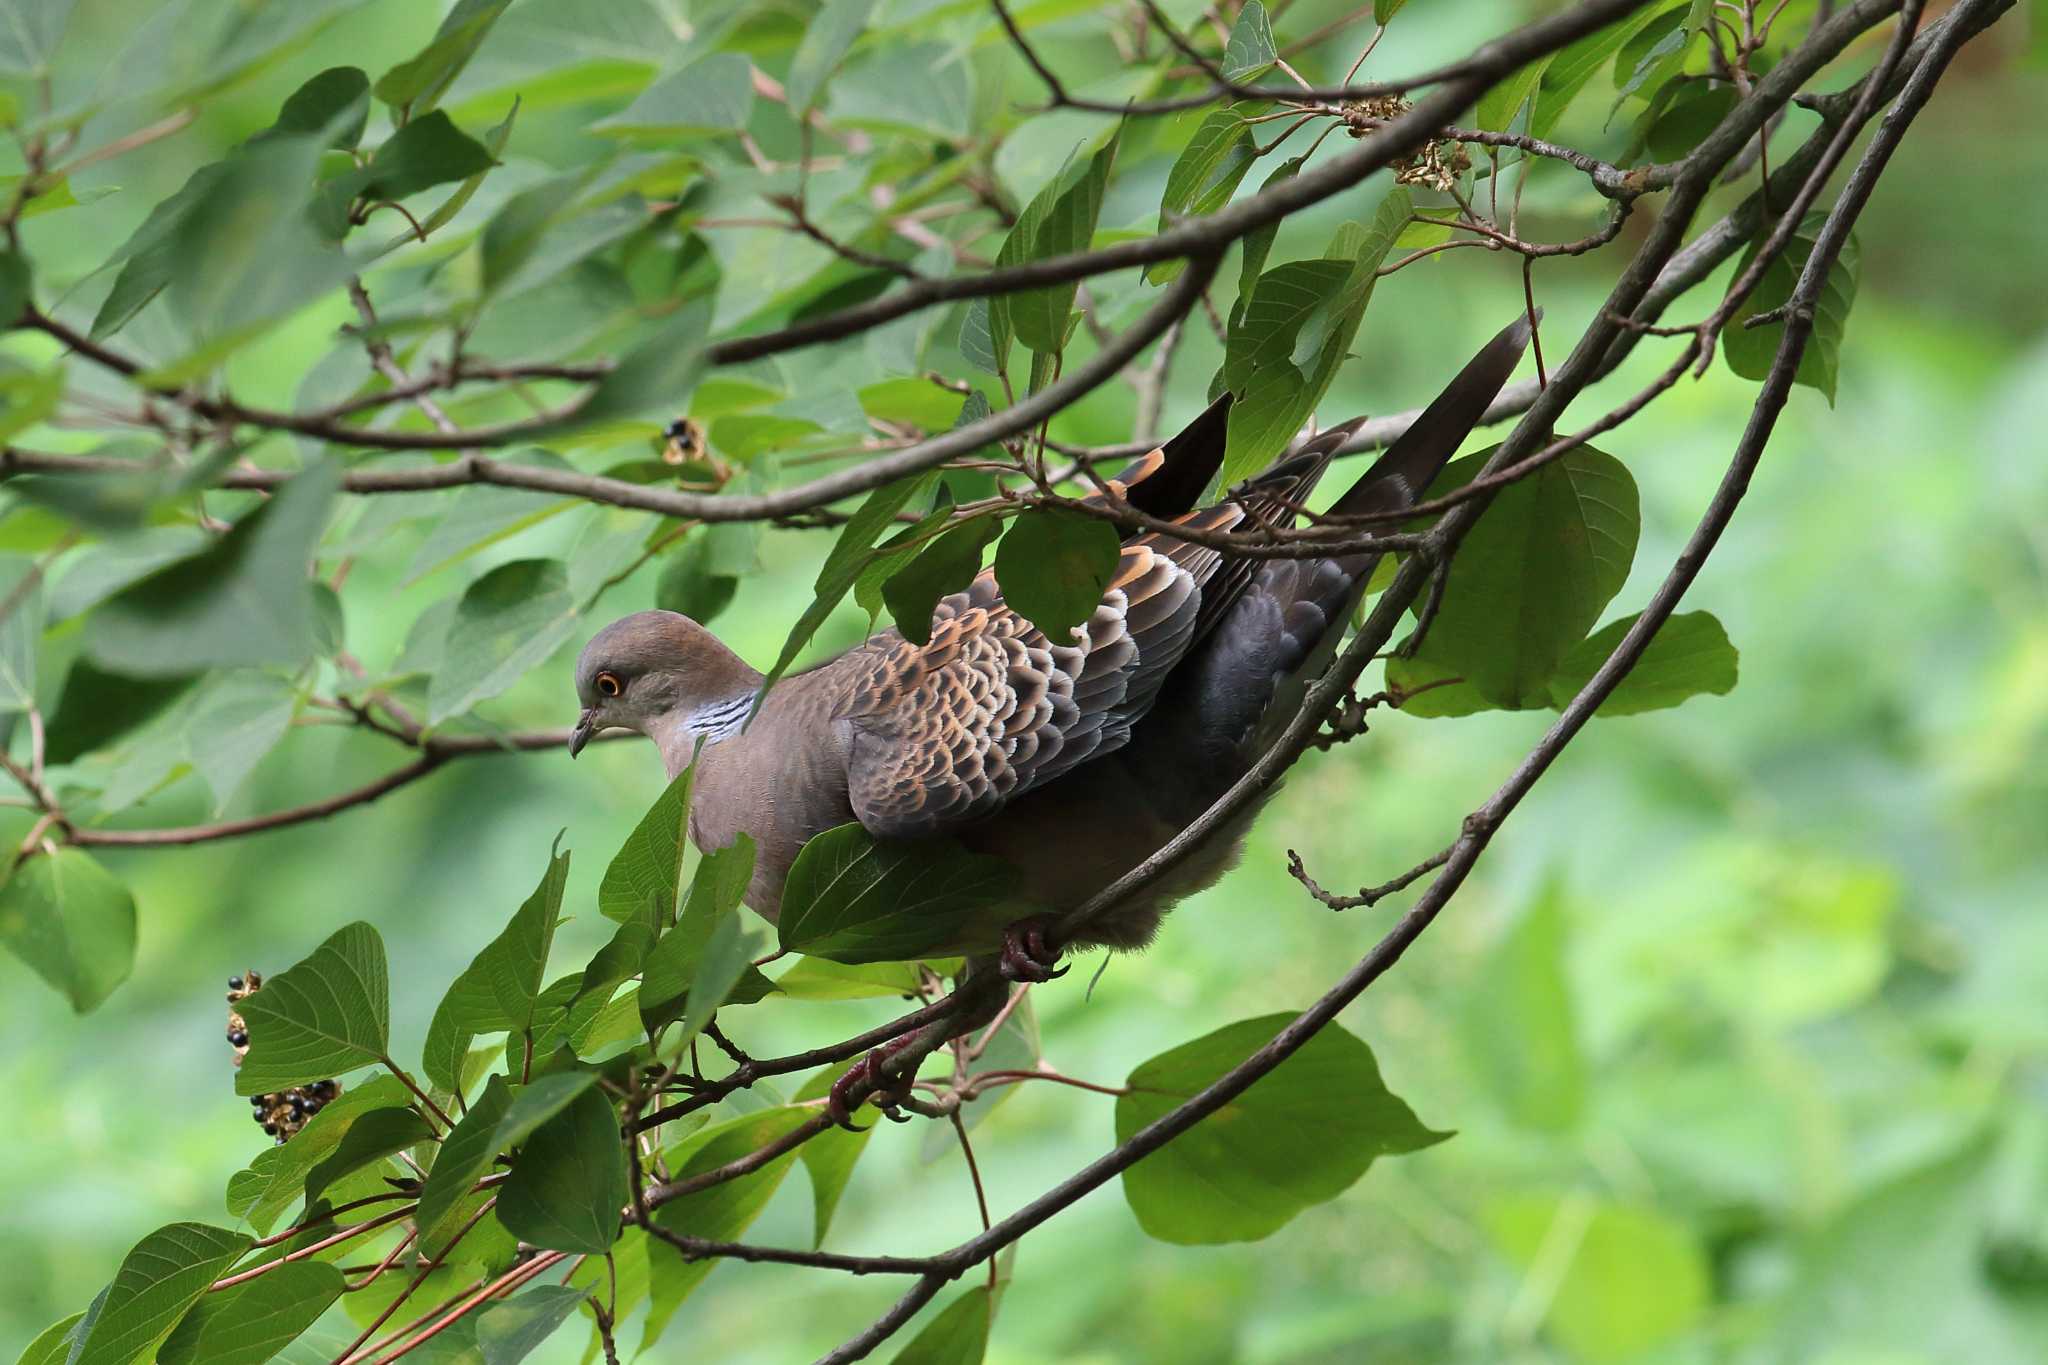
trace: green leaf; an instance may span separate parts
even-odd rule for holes
[[[1200,124],[1170,169],[1160,208],[1159,227],[1162,232],[1185,219],[1212,214],[1226,205],[1257,157],[1256,128],[1246,120],[1267,107],[1264,103],[1247,101],[1212,110]],[[1147,269],[1146,279],[1154,284],[1172,280],[1186,267],[1183,260],[1158,262]],[[1255,11],[1263,29],[1264,9],[1254,0],[1239,19],[1239,30]],[[1263,246],[1269,249],[1277,223],[1272,231],[1264,231]],[[1265,33],[1270,51],[1270,32]]]
[[[1535,95],[1550,59],[1543,56],[1513,72],[1486,92],[1477,103],[1475,114],[1478,129],[1503,132],[1510,128],[1523,108]]]
[[[1225,350],[1224,385],[1239,397],[1230,417],[1221,482],[1228,487],[1260,471],[1284,450],[1320,402],[1346,357],[1373,292],[1377,273],[1412,211],[1412,199],[1398,186],[1382,198],[1369,228],[1348,222],[1334,236],[1321,261],[1290,262],[1263,272],[1246,300]]]
[[[1092,155],[1072,162],[1034,197],[1022,212],[998,253],[997,266],[1006,267],[1085,250],[1092,240],[1121,135],[1120,125]],[[1037,353],[1055,354],[1064,348],[1078,280],[1003,295],[990,302],[991,332],[1000,344],[1013,330],[1016,338]],[[999,344],[994,351],[999,357],[1005,348]],[[998,313],[1007,320],[998,324]]]
[[[556,559],[527,559],[498,566],[471,584],[462,596],[447,635],[443,659],[428,683],[428,724],[436,725],[504,692],[529,671],[546,660],[569,638],[578,620],[577,602],[570,591],[566,566]]]
[[[561,1326],[589,1296],[587,1290],[563,1285],[536,1285],[478,1315],[476,1322],[476,1336],[483,1365],[517,1365]]]
[[[1373,11],[1376,25],[1383,27],[1405,6],[1408,0],[1373,0]]]
[[[362,197],[397,200],[441,184],[462,180],[490,169],[495,163],[491,153],[481,144],[455,126],[445,113],[437,110],[411,120],[379,147],[353,190]]]
[[[129,677],[100,670],[82,656],[71,665],[57,709],[47,726],[46,755],[50,763],[63,764],[106,747],[145,724],[190,690],[194,680],[191,676],[162,679]]]
[[[76,0],[0,0],[0,74],[41,79],[49,74],[51,60],[66,27]]]
[[[197,1223],[172,1223],[151,1233],[129,1251],[118,1270],[95,1321],[71,1359],[71,1365],[128,1365],[138,1357],[153,1352],[215,1279],[249,1247],[250,1239],[242,1234]]]
[[[0,557],[0,629],[0,714],[18,712],[33,706],[36,700],[38,648],[45,623],[45,606],[40,566],[26,557]]]
[[[1440,608],[1414,660],[1390,660],[1388,681],[1404,688],[1446,673],[1463,677],[1489,705],[1504,709],[1526,709],[1550,705],[1550,681],[1569,652],[1581,642],[1630,573],[1640,522],[1636,486],[1625,465],[1588,445],[1561,457],[1496,493],[1452,560]],[[1477,475],[1492,448],[1453,462],[1432,486],[1432,496],[1458,488]]]
[[[289,683],[268,674],[229,674],[210,689],[191,715],[190,748],[192,763],[214,793],[214,814],[220,814],[260,761],[284,738],[298,709],[299,695]]]
[[[1247,0],[1228,38],[1221,66],[1224,78],[1240,84],[1249,83],[1269,70],[1279,60],[1265,5],[1259,0]]]
[[[355,67],[333,67],[314,75],[285,100],[275,122],[254,140],[287,136],[320,135],[326,138],[325,145],[336,150],[351,151],[359,141],[367,122],[368,75]]]
[[[934,483],[936,474],[929,472],[901,479],[873,490],[843,527],[816,579],[813,599],[786,640],[757,697],[755,707],[787,669],[849,591],[874,552],[875,543],[892,523],[897,513]]]
[[[1580,39],[1553,56],[1543,73],[1532,114],[1530,133],[1537,137],[1548,137],[1571,102],[1586,86],[1642,28],[1658,17],[1659,11],[1655,6],[1646,6]]]
[[[1072,642],[1075,631],[1093,616],[1121,559],[1118,529],[1109,522],[1058,509],[1030,509],[1018,516],[1004,533],[995,557],[995,576],[1006,603],[1059,645]]]
[[[1232,306],[1229,322],[1229,331],[1234,334],[1240,325],[1243,313],[1254,293],[1257,281],[1263,272],[1279,227],[1278,221],[1253,230],[1242,239],[1241,259],[1238,295]],[[1261,193],[1295,177],[1305,162],[1306,157],[1294,157],[1283,163],[1268,176],[1261,186]]]
[[[253,1279],[222,1292],[204,1295],[164,1342],[156,1358],[160,1365],[265,1365],[313,1325],[342,1292],[347,1281],[340,1270],[331,1264],[307,1260],[282,1264]]]
[[[919,963],[910,961],[849,965],[814,957],[801,957],[774,982],[781,993],[793,999],[823,1001],[875,998],[915,998],[920,985]],[[931,961],[932,970],[943,976],[959,968],[958,958]]]
[[[81,1312],[72,1314],[54,1323],[33,1339],[18,1358],[15,1365],[66,1365],[81,1324],[85,1322],[86,1314]]]
[[[460,0],[441,22],[434,39],[413,57],[389,70],[376,82],[376,98],[393,107],[409,109],[415,118],[433,107],[472,58],[492,26],[507,7],[511,0]]]
[[[834,1125],[797,1148],[813,1192],[813,1248],[821,1248],[854,1169],[875,1129],[870,1125],[849,1129]],[[835,1082],[855,1063],[849,1062],[821,1070],[800,1089],[795,1097],[798,1102],[824,1099]]]
[[[1482,960],[1477,979],[1486,982],[1486,990],[1470,994],[1463,1008],[1463,1033],[1490,1095],[1518,1125],[1540,1131],[1566,1133],[1579,1123],[1587,1093],[1587,1067],[1578,1042],[1565,950],[1567,927],[1561,891],[1553,884],[1504,932]]]
[[[116,333],[168,285],[180,266],[178,238],[184,223],[228,176],[228,162],[219,162],[198,168],[175,194],[160,202],[101,268],[122,265],[113,286],[97,311],[89,334],[98,341]]]
[[[492,1074],[482,1090],[443,1141],[423,1186],[415,1218],[418,1251],[429,1256],[437,1254],[468,1216],[463,1203],[475,1181],[487,1172],[503,1145],[498,1139],[499,1128],[511,1105],[512,1093],[503,1075]]]
[[[690,534],[680,549],[666,558],[655,586],[655,604],[657,608],[677,612],[701,624],[707,624],[721,614],[735,597],[740,580],[737,575],[719,572],[713,567],[715,547],[707,526]]]
[[[687,1003],[697,1022],[683,1037],[686,1043],[720,1003],[749,1003],[764,997],[773,985],[746,965],[758,952],[727,939],[718,944],[721,965],[704,978],[714,940],[729,919],[734,919],[750,881],[756,855],[752,837],[741,833],[732,845],[707,853],[698,864],[675,927],[646,956],[638,1005],[643,1022],[651,1033],[682,1014]],[[701,977],[704,990],[712,994],[697,995]]]
[[[784,85],[788,110],[799,116],[812,108],[823,85],[867,23],[875,0],[827,0],[805,25],[803,37],[792,60]]]
[[[1003,530],[1000,521],[984,516],[961,523],[925,545],[908,563],[894,572],[882,583],[881,594],[895,625],[908,640],[921,645],[929,641],[933,613],[939,600],[967,588],[980,571],[986,546]]]
[[[358,1119],[379,1110],[408,1104],[411,1097],[394,1075],[379,1075],[347,1089],[326,1104],[288,1143],[266,1148],[229,1180],[226,1206],[229,1214],[246,1220],[260,1235],[268,1235],[277,1218],[303,1195],[309,1173],[339,1148]]]
[[[793,1150],[775,1158],[753,1172],[670,1201],[656,1210],[655,1219],[663,1227],[678,1234],[714,1240],[738,1240],[764,1209],[797,1158]],[[788,1105],[747,1115],[698,1131],[668,1154],[673,1178],[683,1181],[748,1156],[814,1119],[815,1109]],[[675,1311],[718,1263],[710,1258],[687,1262],[673,1249],[657,1246],[649,1251],[653,1299],[639,1349],[643,1355],[656,1341]]]
[[[1779,257],[1767,266],[1754,289],[1730,319],[1720,338],[1729,369],[1745,379],[1762,380],[1769,372],[1785,329],[1783,320],[1749,328],[1748,318],[1787,305],[1827,216],[1815,211],[1802,220]],[[1839,355],[1848,315],[1855,298],[1860,270],[1860,246],[1852,233],[1826,277],[1815,303],[1814,326],[1794,377],[1796,383],[1819,389],[1833,406],[1839,365]],[[1760,246],[1760,242],[1752,244],[1737,270],[1738,276],[1750,267]]]
[[[172,363],[151,373],[154,381],[168,385],[199,377],[306,305],[344,283],[354,267],[333,241],[323,236],[306,210],[326,138],[300,135],[275,137],[247,144],[227,160],[201,197],[189,204],[172,231],[164,264],[170,303],[196,344]]]
[[[1332,1023],[1230,1104],[1123,1174],[1124,1193],[1145,1232],[1161,1240],[1190,1245],[1262,1240],[1303,1210],[1336,1197],[1358,1180],[1377,1156],[1417,1151],[1450,1136],[1421,1125],[1407,1105],[1386,1089],[1369,1046]],[[1225,1074],[1275,1037],[1296,1016],[1278,1013],[1233,1024],[1153,1058],[1133,1071],[1115,1109],[1115,1137],[1120,1144]]]
[[[603,1255],[618,1237],[621,1209],[628,1198],[626,1161],[619,1131],[619,1119],[609,1101],[597,1090],[587,1090],[531,1134],[518,1154],[509,1181],[500,1189],[497,1214],[508,1230],[523,1241],[549,1249]]]
[[[920,841],[914,845],[877,843],[857,822],[819,833],[806,843],[788,873],[778,925],[781,948],[847,963],[896,961],[984,946],[1014,914],[1006,914],[1006,901],[1016,882],[1016,869],[999,859],[970,854],[948,840]]]
[[[1740,97],[1733,85],[1713,85],[1700,81],[1680,85],[1651,125],[1646,142],[1650,155],[1660,163],[1681,160],[1700,144],[1734,108]]]
[[[388,1050],[389,1002],[385,949],[374,927],[359,921],[340,929],[302,962],[270,979],[237,1007],[248,1026],[251,1043],[236,1077],[236,1093],[245,1096],[276,1091],[328,1077],[383,1059]]]
[[[64,369],[62,364],[41,370],[10,363],[0,364],[0,443],[51,418],[63,393]]]
[[[497,1154],[518,1146],[594,1086],[598,1079],[596,1072],[570,1071],[542,1076],[514,1091],[503,1075],[493,1074],[469,1109],[444,1140],[422,1191],[415,1220],[421,1252],[430,1256],[442,1249],[475,1209],[467,1200],[476,1181],[488,1172]]]
[[[1501,1198],[1486,1210],[1484,1221],[1496,1245],[1523,1271],[1533,1271],[1540,1261],[1554,1286],[1543,1321],[1547,1334],[1575,1359],[1598,1363],[1639,1359],[1684,1336],[1702,1321],[1713,1296],[1706,1255],[1685,1226],[1653,1210],[1600,1201],[1581,1193],[1562,1195],[1520,1194]]]
[[[1708,612],[1681,613],[1666,620],[1636,664],[1595,713],[1604,717],[1626,716],[1675,706],[1696,695],[1726,695],[1737,684],[1739,656],[1718,619]],[[1590,679],[1638,618],[1633,615],[1605,626],[1570,652],[1550,680],[1550,704],[1561,710]]]
[[[96,1008],[132,972],[136,943],[136,918],[134,901],[127,889],[84,851],[61,846],[52,853],[29,857],[0,888],[0,942],[67,999],[80,1015]]]
[[[998,375],[1005,373],[1012,335],[1006,308],[992,308],[989,297],[977,297],[970,302],[963,316],[958,344],[963,358],[983,372]]]
[[[294,668],[315,654],[316,607],[309,567],[341,476],[340,462],[327,461],[300,473],[200,553],[157,571],[101,604],[86,621],[84,648],[105,671],[158,679],[226,667],[275,665]]]
[[[476,955],[450,987],[433,1016],[426,1045],[425,1069],[432,1082],[452,1091],[459,1089],[459,1068],[475,1035],[499,1032],[530,1033],[537,1025],[547,960],[559,920],[571,857],[567,852],[552,857],[538,887],[520,906],[500,935]]]
[[[694,305],[682,309],[673,319],[627,353],[574,412],[554,430],[579,431],[606,424],[630,422],[653,413],[671,414],[685,410],[704,367],[702,340],[708,328],[708,309]]]
[[[984,1359],[995,1307],[995,1292],[985,1283],[965,1291],[929,1322],[893,1359],[893,1365],[977,1365]],[[1251,0],[1250,8],[1257,7],[1258,0]]]
[[[693,765],[677,775],[644,815],[603,874],[598,893],[598,909],[605,917],[624,923],[642,923],[659,930],[673,924],[679,900],[680,871],[686,846]]]
[[[393,1106],[363,1112],[347,1127],[333,1153],[306,1173],[305,1202],[310,1209],[333,1182],[363,1167],[435,1137],[436,1129],[411,1107]]]
[[[590,126],[593,132],[639,139],[660,139],[666,141],[702,135],[736,132],[747,124],[753,98],[751,66],[746,56],[722,51],[701,58],[649,85],[626,109]]]
[[[21,317],[33,298],[31,268],[28,258],[10,249],[0,252],[0,327],[8,327]]]

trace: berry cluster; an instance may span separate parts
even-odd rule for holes
[[[330,1078],[282,1091],[250,1096],[254,1120],[280,1145],[301,1129],[312,1116],[340,1093],[340,1085]],[[258,972],[250,969],[245,975],[229,977],[227,997],[229,1005],[226,1036],[234,1051],[234,1064],[239,1068],[248,1049],[249,1039],[245,1021],[233,1007],[260,988],[263,979]]]

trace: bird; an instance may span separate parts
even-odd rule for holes
[[[1055,918],[1091,898],[1187,828],[1269,749],[1334,651],[1380,557],[1373,551],[1304,558],[1251,557],[1176,536],[1155,525],[1124,537],[1116,567],[1092,616],[1066,640],[1051,639],[1007,605],[992,569],[936,604],[928,641],[919,645],[892,627],[762,693],[764,677],[702,625],[673,611],[637,611],[602,628],[581,651],[574,675],[580,710],[568,747],[573,758],[596,733],[619,727],[653,739],[671,779],[694,762],[689,837],[704,852],[750,835],[757,855],[745,902],[772,922],[780,913],[784,878],[807,839],[855,820],[878,842],[948,838],[1017,867],[1019,898],[1036,909],[969,960],[968,972],[1026,982],[1051,979],[1061,954],[1093,946],[1130,951],[1151,943],[1168,908],[1227,873],[1265,796],[1215,830],[1169,873],[1057,940]],[[1087,501],[1128,504],[1152,519],[1203,534],[1296,524],[1302,504],[1364,418],[1330,427],[1209,505],[1197,505],[1223,463],[1232,398],[1227,390],[1177,435],[1137,460]],[[1526,315],[1491,339],[1325,515],[1397,512],[1419,500],[1515,370],[1532,332]]]

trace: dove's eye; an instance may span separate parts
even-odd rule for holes
[[[609,698],[619,696],[623,690],[621,682],[617,676],[609,672],[600,672],[595,679],[595,684],[599,692],[604,696]]]

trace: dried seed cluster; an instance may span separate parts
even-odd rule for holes
[[[301,1129],[310,1118],[340,1093],[340,1085],[330,1078],[283,1091],[251,1096],[252,1118],[280,1145]],[[226,998],[229,1004],[226,1037],[234,1051],[234,1064],[239,1068],[248,1049],[249,1039],[245,1021],[234,1007],[261,987],[261,974],[251,969],[243,975],[230,977]]]
[[[1441,139],[1428,142],[1415,154],[1390,162],[1398,185],[1420,184],[1441,192],[1448,192],[1456,186],[1458,174],[1470,167],[1470,159],[1462,144],[1453,140]],[[1396,95],[1383,95],[1364,100],[1346,102],[1338,107],[1350,136],[1361,139],[1410,109],[1410,102]]]

